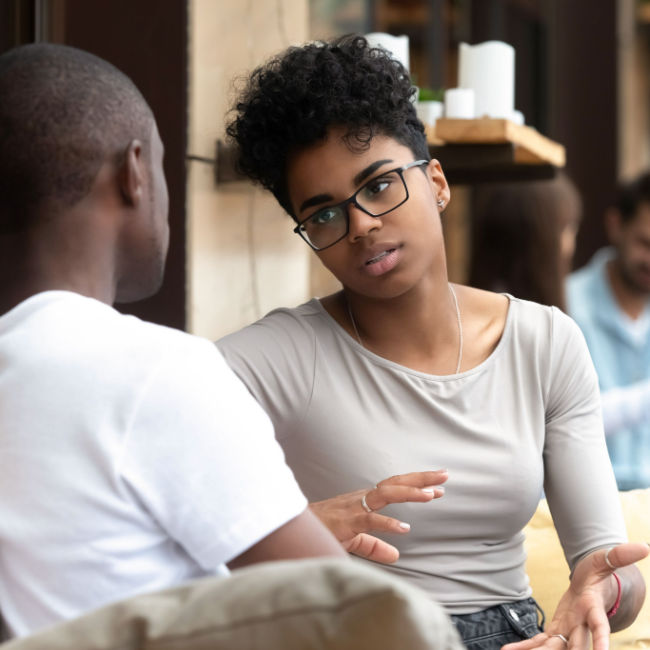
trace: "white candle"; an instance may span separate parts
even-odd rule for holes
[[[460,43],[459,60],[459,87],[473,89],[475,94],[475,117],[487,117],[511,119],[514,109],[514,83],[515,55],[514,48],[506,43],[498,41],[490,41],[472,46],[465,43]]]
[[[386,33],[377,32],[364,35],[367,40],[372,47],[381,47],[390,53],[392,58],[400,62],[408,72],[409,68],[409,37],[405,35],[396,36]]]
[[[444,99],[445,101],[445,117],[450,118],[454,118],[471,119],[475,117],[475,101],[474,90],[467,88],[453,88],[445,91]]]
[[[434,126],[438,118],[442,117],[444,108],[443,107],[443,103],[438,101],[418,101],[416,104],[416,112],[419,119],[426,125]]]

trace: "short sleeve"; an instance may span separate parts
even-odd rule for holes
[[[170,351],[151,375],[136,410],[124,445],[121,474],[129,489],[150,512],[161,527],[193,557],[202,568],[210,570],[234,558],[303,511],[307,503],[284,459],[283,453],[275,439],[270,420],[225,362],[213,343],[188,336],[189,343]]]
[[[597,376],[583,336],[577,325],[566,315],[554,308],[551,339],[549,348],[550,364],[547,391],[545,443],[544,447],[545,491],[553,517],[568,563],[572,570],[579,559],[595,548],[617,544],[626,541],[625,527],[612,468],[608,455],[604,436]]]

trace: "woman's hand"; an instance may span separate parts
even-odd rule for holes
[[[393,503],[416,502],[427,502],[444,495],[444,488],[440,486],[449,478],[446,469],[436,471],[415,472],[396,476],[380,481],[375,488],[357,490],[322,501],[311,503],[310,508],[330,530],[348,552],[380,563],[393,563],[399,558],[399,552],[395,547],[367,533],[371,531],[378,531],[405,534],[411,529],[409,524],[378,513],[385,506]],[[370,512],[363,507],[363,497]]]
[[[633,622],[642,604],[645,594],[645,586],[639,571],[633,564],[649,555],[649,545],[641,543],[625,543],[609,549],[601,549],[590,554],[581,560],[575,568],[568,590],[564,594],[546,631],[528,640],[503,646],[502,650],[527,650],[540,647],[558,650],[588,650],[591,636],[594,650],[607,650],[609,646],[610,622],[613,629],[622,629]],[[613,575],[614,570],[619,577],[622,591],[619,612],[608,620],[607,613],[615,604],[618,594],[618,584]],[[607,560],[614,568],[608,565]]]

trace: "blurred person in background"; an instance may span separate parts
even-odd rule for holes
[[[611,245],[596,252],[588,264],[570,276],[567,287],[568,310],[583,331],[598,374],[602,394],[603,416],[608,448],[619,487],[623,489],[650,487],[650,174],[646,172],[634,180],[620,185],[615,203],[605,214],[605,225]]]
[[[582,211],[582,202],[578,190],[565,173],[559,172],[553,179],[545,181],[517,182],[482,186],[476,192],[476,213],[473,221],[469,284],[475,287],[493,291],[509,293],[519,298],[558,307],[566,311],[564,281],[570,270],[575,247],[575,239]]]

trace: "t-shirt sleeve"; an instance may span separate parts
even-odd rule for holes
[[[572,570],[579,559],[592,550],[626,541],[625,526],[615,481],[605,442],[597,377],[583,336],[577,325],[559,310],[553,309],[552,332],[549,349],[550,367],[547,390],[546,431],[544,450],[545,490],[555,525],[568,563]]]
[[[294,310],[276,310],[257,322],[219,340],[216,344],[229,365],[269,415],[275,427],[276,437],[281,440],[299,429],[311,400],[314,382],[316,342],[314,332],[305,318]]]
[[[142,390],[123,449],[121,475],[128,488],[157,521],[160,526],[206,570],[211,570],[235,557],[303,511],[307,503],[284,459],[283,453],[275,439],[271,422],[240,381],[228,367],[219,351],[210,342],[188,337],[188,344],[170,352],[151,374],[147,384]]]

